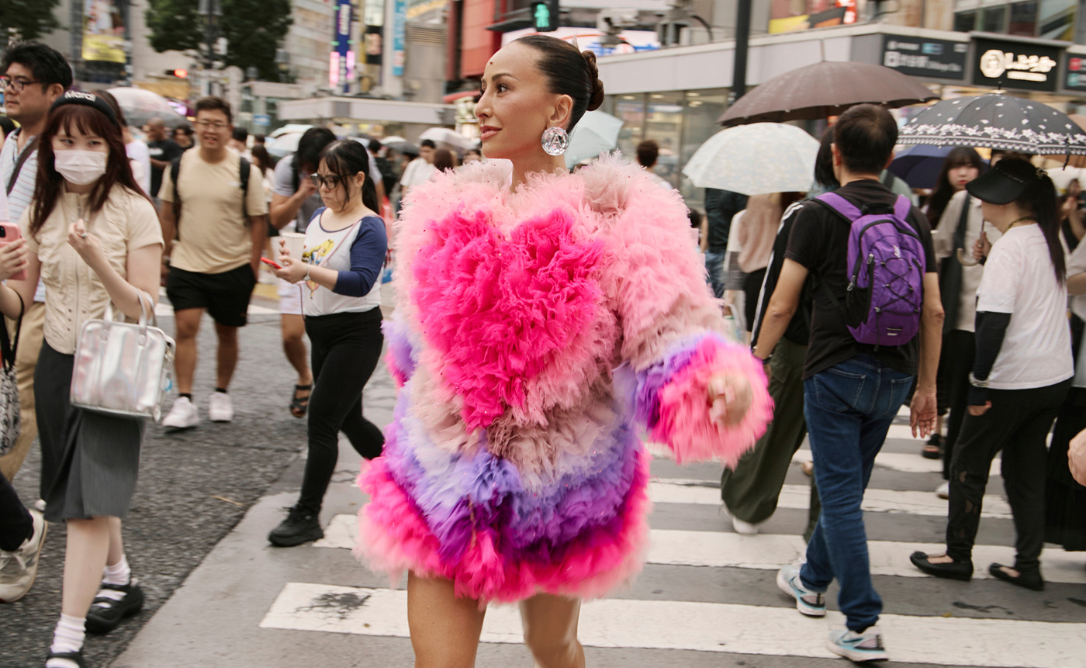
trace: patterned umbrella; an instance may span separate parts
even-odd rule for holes
[[[996,93],[941,101],[920,112],[900,129],[899,143],[982,147],[1043,155],[1086,155],[1086,132],[1067,115],[1045,104],[1013,96]]]
[[[709,138],[690,159],[683,171],[695,187],[710,187],[751,195],[781,192],[806,192],[813,184],[814,164],[821,142],[795,126],[773,123],[756,123],[726,129]]]

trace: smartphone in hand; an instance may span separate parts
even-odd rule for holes
[[[8,244],[22,239],[21,230],[18,223],[8,222],[0,222],[0,249]],[[24,269],[9,277],[9,280],[25,280],[27,276]]]
[[[270,266],[275,269],[279,270],[283,267],[274,261],[264,257],[260,257],[260,261]]]

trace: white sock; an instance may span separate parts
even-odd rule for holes
[[[107,584],[121,586],[129,584],[131,575],[131,571],[125,555],[122,556],[118,563],[111,566],[107,565],[104,570],[103,582]]]
[[[85,619],[62,614],[56,628],[53,643],[50,650],[55,653],[76,652],[82,649],[85,635]],[[46,664],[46,668],[79,668],[75,662],[67,659],[50,659]]]

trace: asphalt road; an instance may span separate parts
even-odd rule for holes
[[[214,332],[206,316],[199,340],[200,355],[195,396],[205,421],[200,427],[180,433],[167,433],[158,425],[150,427],[144,444],[138,486],[124,530],[128,559],[147,596],[144,610],[106,637],[89,637],[84,654],[90,666],[108,666],[208,553],[234,526],[294,459],[305,445],[305,421],[293,418],[287,409],[295,376],[281,351],[278,315],[256,315],[240,333],[241,357],[231,390],[236,416],[231,424],[213,424],[206,421],[207,396],[214,389]],[[60,610],[65,531],[61,523],[49,526],[36,584],[21,602],[0,606],[0,625],[4,636],[0,646],[0,666],[6,668],[42,666]],[[38,498],[40,455],[36,444],[14,483],[25,504]],[[173,318],[159,320],[164,329],[172,330]],[[275,309],[275,304],[254,299],[254,303]]]

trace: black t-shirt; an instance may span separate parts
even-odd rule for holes
[[[705,189],[705,205],[708,222],[708,252],[722,253],[726,251],[732,218],[740,211],[746,208],[747,202],[747,196],[734,192],[709,188]]]
[[[781,269],[785,258],[790,237],[796,219],[802,208],[802,203],[796,203],[789,207],[784,213],[774,244],[758,305],[752,346],[756,346],[768,305],[778,282]],[[804,286],[799,307],[789,324],[783,337],[798,345],[807,346],[810,337],[809,328],[811,304],[810,299],[810,281],[806,281]]]
[[[795,221],[785,256],[808,269],[813,303],[810,330],[810,337],[804,371],[804,379],[863,354],[871,355],[884,365],[905,374],[917,375],[919,336],[903,346],[875,346],[858,343],[848,331],[842,306],[846,301],[848,280],[847,272],[850,225],[849,221],[820,202],[811,201],[804,204]],[[849,183],[835,192],[866,213],[890,212],[898,196],[876,180],[861,180]],[[927,273],[937,272],[930,225],[923,213],[913,206],[907,220],[918,232],[925,251]],[[831,298],[831,294],[838,301],[836,306]]]
[[[170,162],[184,152],[179,145],[170,139],[165,139],[158,141],[148,142],[149,155],[151,159],[161,161]],[[151,196],[156,198],[161,186],[164,169],[156,167],[152,165],[151,184]]]

